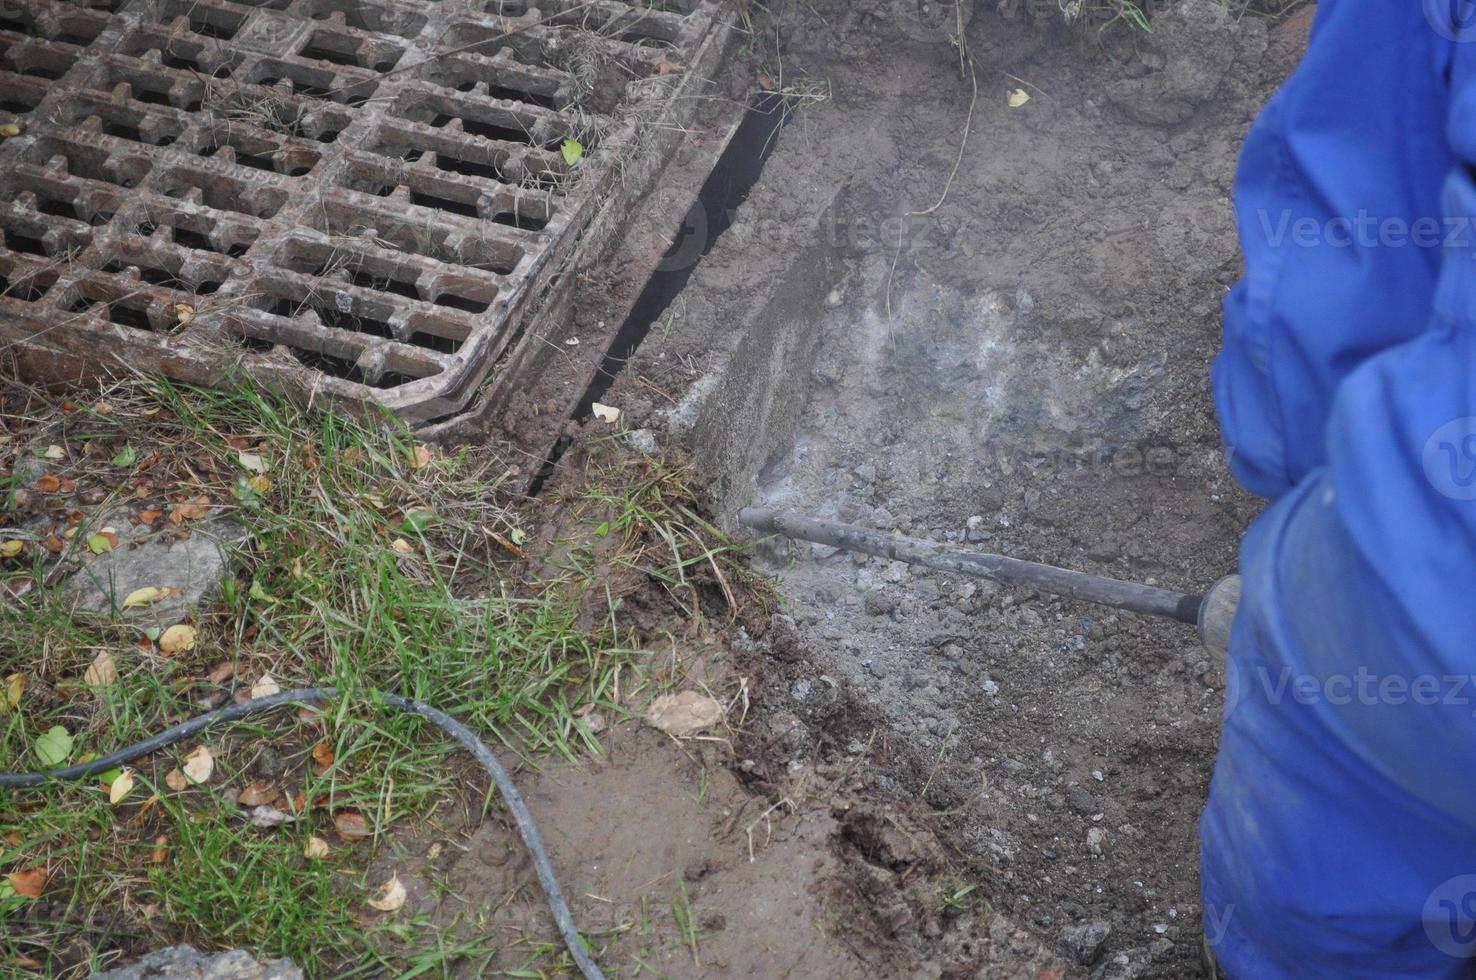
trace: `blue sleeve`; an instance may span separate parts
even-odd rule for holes
[[[1307,61],[1260,124],[1242,162],[1240,220],[1262,208],[1327,219],[1378,206],[1439,225],[1439,247],[1411,240],[1345,247],[1325,241],[1280,248],[1252,232],[1246,243],[1246,279],[1227,300],[1225,349],[1215,367],[1216,394],[1236,476],[1248,487],[1276,499],[1252,527],[1241,549],[1246,588],[1230,646],[1225,726],[1211,794],[1201,825],[1207,934],[1232,977],[1467,977],[1476,943],[1476,490],[1476,44],[1457,43],[1426,20],[1419,3],[1324,2]]]
[[[1439,191],[1453,161],[1443,128],[1447,87],[1442,74],[1450,45],[1425,21],[1419,0],[1380,3],[1363,0],[1325,0],[1319,6],[1309,49],[1296,73],[1264,109],[1246,140],[1235,185],[1236,213],[1245,266],[1244,277],[1224,300],[1224,345],[1212,371],[1216,407],[1232,470],[1243,486],[1265,497],[1278,497],[1323,461],[1327,415],[1340,382],[1367,357],[1418,334],[1428,323],[1441,238]]]

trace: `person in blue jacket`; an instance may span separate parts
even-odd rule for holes
[[[1229,978],[1471,977],[1476,949],[1476,542],[1476,4],[1471,0],[1321,0],[1304,62],[1258,118],[1245,143],[1235,190],[1246,275],[1225,301],[1224,343],[1211,377],[1231,470],[1244,487],[1271,500],[1242,542],[1243,598],[1231,636],[1223,739],[1201,828],[1204,929],[1213,960]]]

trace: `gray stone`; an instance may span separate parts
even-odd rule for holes
[[[1079,784],[1074,783],[1067,787],[1066,799],[1074,810],[1081,814],[1089,816],[1100,811],[1093,796]]]
[[[232,520],[213,517],[191,527],[189,537],[179,541],[167,532],[149,536],[140,542],[94,557],[64,581],[62,587],[72,593],[77,610],[106,614],[119,613],[131,620],[153,621],[165,626],[178,621],[184,613],[218,594],[235,548],[245,538],[245,531]],[[133,591],[147,587],[175,588],[180,594],[145,607],[123,611],[122,604]]]
[[[186,944],[152,952],[134,964],[95,974],[93,980],[302,980],[304,973],[290,960],[285,958],[271,961],[258,960],[248,953],[240,950],[205,955]]]
[[[640,452],[650,455],[655,455],[659,453],[659,446],[654,435],[651,430],[642,428],[629,431],[625,436],[625,440],[630,447]]]
[[[1081,965],[1090,966],[1100,958],[1104,950],[1111,931],[1110,925],[1103,921],[1097,920],[1083,923],[1066,928],[1063,932],[1063,940]]]

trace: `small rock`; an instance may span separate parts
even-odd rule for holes
[[[255,775],[261,778],[270,780],[281,777],[287,771],[287,762],[281,754],[269,746],[262,745],[259,750],[251,768]]]
[[[1084,815],[1089,815],[1099,812],[1095,799],[1080,785],[1074,783],[1067,787],[1066,798],[1072,809]]]
[[[625,436],[625,440],[629,446],[637,451],[650,455],[658,454],[659,447],[652,431],[648,429],[642,428],[629,431]]]
[[[1091,854],[1099,856],[1103,854],[1104,848],[1108,835],[1106,829],[1099,827],[1093,827],[1088,830],[1086,837],[1086,847]]]
[[[1083,923],[1066,928],[1063,932],[1063,940],[1081,965],[1088,966],[1093,964],[1101,957],[1112,928],[1104,921],[1096,920]]]
[[[990,532],[985,528],[985,522],[983,516],[975,515],[968,518],[966,522],[965,536],[967,541],[976,543],[988,540],[991,536]]]
[[[302,980],[304,974],[290,959],[259,961],[245,951],[237,950],[204,955],[187,944],[152,952],[134,964],[94,974],[94,980]]]
[[[867,613],[874,616],[888,616],[897,608],[897,600],[884,592],[875,591],[866,593],[864,601],[864,608]]]
[[[806,700],[812,693],[812,685],[810,681],[805,678],[794,683],[791,688],[791,695],[794,700],[802,702]]]

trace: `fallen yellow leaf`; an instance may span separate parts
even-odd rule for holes
[[[393,912],[399,910],[405,903],[407,897],[405,888],[396,875],[392,877],[382,885],[378,897],[370,899],[367,904],[372,908],[385,912]]]
[[[95,658],[86,670],[83,679],[85,684],[89,686],[105,686],[114,683],[117,679],[116,665],[112,656],[108,651],[102,651]]]
[[[172,655],[190,650],[194,647],[197,633],[195,627],[185,624],[177,624],[165,630],[158,640],[160,652],[166,655]]]
[[[1022,89],[1015,89],[1008,94],[1007,103],[1011,108],[1017,108],[1027,103],[1030,99],[1030,95]]]
[[[188,324],[195,316],[196,310],[191,304],[180,302],[175,304],[174,308],[177,320],[182,325]]]
[[[413,554],[415,550],[414,546],[409,542],[402,538],[396,538],[392,543],[391,547],[396,552],[403,555]]]
[[[21,129],[19,125],[15,123],[7,123],[0,126],[0,137],[10,138],[20,135]]]
[[[253,685],[250,692],[253,699],[266,697],[280,693],[280,687],[278,683],[269,673],[265,673]]]
[[[188,780],[184,774],[178,767],[166,774],[165,781],[166,785],[172,790],[177,792],[185,790],[190,785]]]
[[[128,594],[121,605],[124,609],[144,607],[151,605],[167,597],[168,589],[160,587],[142,587]]]
[[[25,551],[25,543],[20,540],[11,539],[11,540],[0,541],[0,559],[8,559],[20,556]]]
[[[612,424],[618,421],[621,413],[618,408],[596,402],[592,406],[592,413],[595,418],[600,421]]]
[[[430,448],[423,444],[416,444],[413,450],[412,459],[412,467],[416,469],[420,469],[429,465],[432,460],[432,454]]]
[[[18,707],[26,686],[26,679],[24,674],[19,672],[6,675],[6,701],[11,709]]]
[[[327,842],[321,838],[316,836],[310,836],[303,852],[304,856],[310,859],[322,859],[327,857],[330,852],[330,848]]]
[[[115,777],[109,787],[109,801],[113,806],[118,804],[127,797],[134,787],[135,781],[131,770],[125,768]]]
[[[202,745],[196,748],[185,760],[182,766],[182,771],[187,780],[195,784],[202,784],[208,781],[213,773],[214,763],[213,756],[208,748]]]

